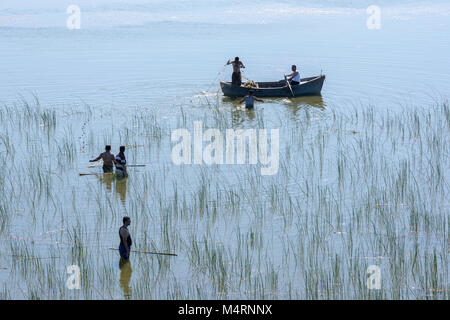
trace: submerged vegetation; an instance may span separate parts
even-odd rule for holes
[[[449,151],[450,107],[446,101],[429,106],[413,106],[393,109],[359,106],[342,111],[337,107],[321,109],[304,104],[296,109],[294,116],[282,114],[292,107],[277,103],[278,117],[265,117],[265,110],[242,111],[226,101],[206,99],[198,109],[174,109],[174,118],[160,119],[155,110],[143,108],[125,114],[105,115],[100,110],[84,105],[63,108],[44,108],[36,97],[32,103],[23,100],[13,105],[1,105],[0,113],[0,299],[91,299],[106,298],[167,299],[448,299]],[[191,128],[195,120],[201,120],[206,128],[226,129],[235,127],[280,128],[280,167],[277,175],[261,177],[259,165],[174,165],[170,158],[170,132],[180,127]],[[88,168],[87,160],[101,151],[105,144],[111,144],[114,152],[120,145],[127,145],[128,163],[146,163],[146,167],[131,168],[128,181],[120,181],[111,176],[100,174],[100,167]],[[176,252],[179,257],[133,255],[129,267],[120,269],[117,252],[107,249],[118,245],[118,229],[125,214],[132,218],[131,230],[136,248],[149,251]],[[66,268],[77,264],[81,270],[81,290],[68,290]],[[380,267],[381,290],[367,288],[367,269],[371,264]],[[81,172],[95,172],[99,175],[80,177]]]

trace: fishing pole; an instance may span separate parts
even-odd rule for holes
[[[147,165],[143,164],[129,164],[131,165],[126,165],[126,167],[144,167]],[[88,168],[94,168],[99,167],[102,165],[89,165]]]
[[[151,254],[160,255],[177,256],[177,254],[171,253],[167,253],[153,252],[138,250],[131,250],[131,252],[138,253]],[[109,250],[112,250],[119,251],[119,249],[113,248],[109,248]]]

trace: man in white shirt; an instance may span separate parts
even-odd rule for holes
[[[288,77],[288,81],[290,81],[291,86],[300,84],[301,79],[300,78],[300,74],[298,70],[297,69],[296,65],[292,65],[292,73],[288,75],[285,75],[285,77]]]

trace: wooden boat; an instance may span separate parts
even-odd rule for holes
[[[306,78],[302,78],[300,84],[296,85],[287,85],[286,80],[282,80],[274,82],[257,82],[259,88],[252,88],[241,86],[232,85],[231,82],[220,82],[221,88],[224,95],[228,97],[243,97],[247,95],[250,90],[254,92],[254,96],[259,97],[297,97],[311,95],[319,95],[321,92],[325,78],[324,74],[319,76]]]

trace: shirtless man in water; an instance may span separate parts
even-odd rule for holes
[[[233,64],[232,84],[235,85],[241,86],[242,82],[242,77],[240,69],[243,68],[245,68],[244,64],[239,60],[239,57],[236,57],[234,61],[232,61],[228,60],[227,65]]]
[[[132,240],[128,229],[129,224],[130,226],[131,220],[129,217],[125,216],[124,218],[123,216],[123,226],[120,227],[119,231],[120,241],[119,250],[121,258],[127,260],[129,259],[132,244]]]
[[[105,148],[105,152],[102,153],[96,158],[88,161],[91,162],[95,162],[101,159],[103,160],[103,169],[104,173],[109,173],[113,172],[114,156],[111,152],[111,147],[110,145],[106,145]]]

